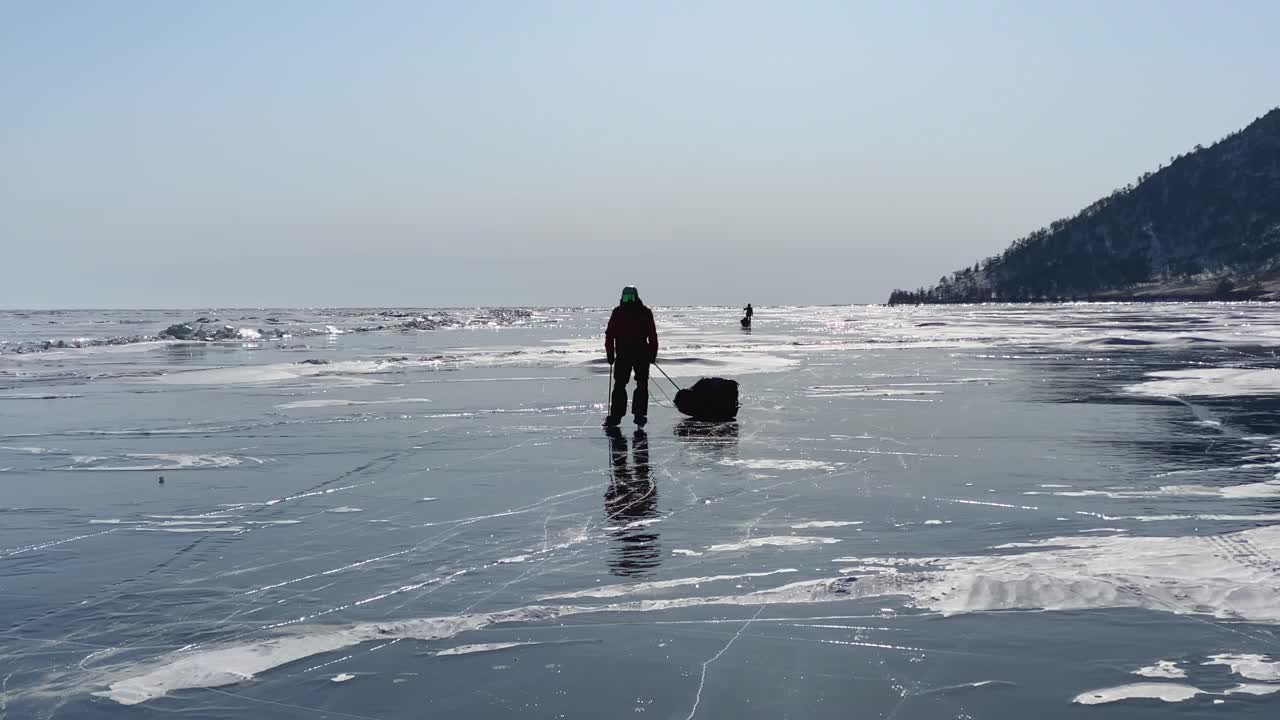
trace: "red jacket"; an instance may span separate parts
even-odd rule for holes
[[[658,351],[658,342],[653,313],[649,308],[639,303],[629,303],[617,307],[612,311],[606,331],[605,344],[607,359],[611,364],[616,356],[634,360],[655,362]]]

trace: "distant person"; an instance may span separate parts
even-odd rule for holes
[[[744,310],[744,315],[749,324],[753,317],[754,312],[751,303],[748,303]]]
[[[607,326],[605,340],[606,356],[611,368],[614,382],[609,413],[604,422],[607,427],[618,427],[627,409],[626,385],[634,371],[636,385],[632,400],[632,409],[636,426],[644,427],[647,421],[649,363],[655,362],[658,351],[658,340],[652,311],[643,304],[635,287],[627,286],[622,291],[620,304],[613,310]]]

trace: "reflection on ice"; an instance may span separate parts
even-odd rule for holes
[[[645,576],[661,563],[662,555],[657,532],[648,527],[658,516],[658,488],[651,476],[648,435],[642,430],[635,431],[631,460],[629,464],[627,441],[618,427],[608,428],[610,451],[610,480],[605,497],[605,515],[615,528],[611,533],[615,544],[614,555],[610,563],[610,573],[620,576]]]

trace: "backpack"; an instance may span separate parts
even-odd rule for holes
[[[699,379],[691,388],[678,390],[673,401],[679,411],[697,420],[716,422],[722,422],[735,419],[739,408],[738,382],[733,380],[712,377]]]

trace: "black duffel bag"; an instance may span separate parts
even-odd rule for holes
[[[697,420],[713,422],[721,422],[735,419],[739,408],[738,383],[733,380],[712,377],[699,379],[691,388],[678,390],[673,401],[679,411]]]

